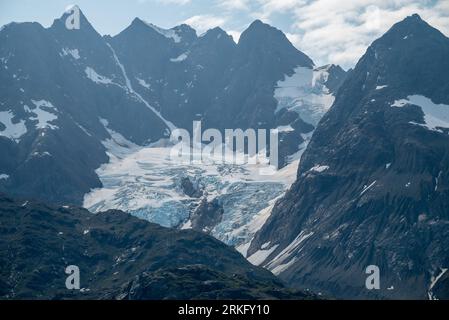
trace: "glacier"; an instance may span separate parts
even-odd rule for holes
[[[172,228],[190,228],[190,218],[193,211],[200,203],[201,199],[187,196],[181,186],[181,180],[186,177],[200,186],[204,191],[203,196],[209,201],[216,199],[222,205],[224,212],[221,221],[210,230],[210,234],[228,245],[239,246],[251,239],[257,231],[256,225],[262,226],[264,221],[268,218],[266,208],[273,205],[272,200],[282,196],[286,190],[294,181],[299,160],[294,161],[273,175],[261,175],[261,165],[238,165],[219,163],[207,160],[200,163],[182,163],[170,157],[171,145],[163,142],[144,147],[138,146],[108,128],[111,138],[103,142],[111,161],[100,167],[97,171],[103,186],[85,195],[83,206],[94,213],[112,209],[120,209],[142,219]],[[107,121],[102,120],[103,125],[107,128]]]
[[[83,206],[95,213],[111,209],[120,209],[137,217],[166,227],[184,229],[192,228],[192,215],[203,200],[217,201],[223,209],[221,220],[212,227],[205,231],[228,245],[233,246],[246,257],[246,252],[254,236],[267,220],[277,199],[282,197],[295,180],[300,159],[313,133],[302,135],[305,141],[299,148],[298,152],[290,157],[288,165],[270,175],[263,174],[266,164],[249,164],[237,165],[218,162],[211,158],[199,163],[182,163],[170,157],[172,144],[165,138],[148,146],[137,146],[109,128],[106,120],[100,119],[112,138],[103,142],[110,160],[96,171],[104,187],[92,190],[85,195]],[[297,67],[291,76],[286,75],[277,85],[274,96],[278,103],[278,110],[285,108],[297,112],[307,121],[316,124],[333,103],[334,97],[325,86],[329,72],[325,67],[314,69]],[[202,189],[203,195],[197,198],[186,195],[180,182],[186,178]],[[289,131],[293,129],[288,126],[277,128],[281,131]],[[170,130],[175,126],[164,119]],[[135,93],[131,86],[127,81],[128,91]],[[126,71],[122,68],[126,79]]]

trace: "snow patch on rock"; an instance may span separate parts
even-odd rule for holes
[[[4,126],[3,130],[0,125],[0,135],[12,140],[18,141],[23,135],[27,133],[27,129],[25,125],[25,121],[21,120],[17,122],[13,122],[14,115],[12,111],[0,111],[0,123]]]
[[[307,233],[306,231],[301,231],[297,237],[266,265],[266,269],[267,268],[272,271],[276,270],[277,274],[278,274],[284,271],[291,265],[295,262],[288,260],[297,250],[300,250],[300,245],[315,233],[311,232]]]
[[[278,245],[276,245],[268,249],[263,250],[259,250],[249,257],[248,256],[248,261],[254,265],[257,266],[261,265],[271,254],[272,253],[277,249]]]
[[[81,58],[78,49],[74,49],[64,48],[63,47],[61,55],[63,56],[67,56],[69,55],[76,60],[80,59]]]
[[[139,78],[136,78],[136,79],[141,86],[147,89],[150,89],[151,87],[151,85],[144,80]]]
[[[60,128],[56,125],[49,123],[59,118],[56,114],[57,109],[51,102],[44,100],[30,100],[35,105],[36,109],[30,109],[25,105],[25,110],[35,115],[34,117],[30,117],[30,120],[37,121],[36,128],[39,129],[47,129],[45,128],[55,130]]]
[[[437,128],[449,128],[449,105],[445,104],[436,104],[430,99],[424,96],[420,95],[411,95],[404,99],[397,100],[390,106],[399,108],[403,107],[407,105],[414,105],[419,106],[422,110],[424,114],[424,124],[412,123],[411,124],[424,126],[430,130],[437,131],[441,131]]]
[[[321,173],[329,169],[331,167],[324,165],[316,165],[310,169],[311,170],[308,171]]]
[[[181,62],[187,59],[188,57],[188,53],[186,53],[188,52],[184,53],[175,58],[170,59],[171,62]]]
[[[179,43],[182,40],[175,30],[171,29],[164,29],[157,26],[153,24],[145,22],[147,26],[148,26],[160,34],[169,39],[172,39],[175,43]]]
[[[88,78],[94,82],[98,84],[112,84],[113,82],[112,80],[108,78],[97,73],[94,69],[90,67],[86,67],[85,69],[85,73],[87,77]]]

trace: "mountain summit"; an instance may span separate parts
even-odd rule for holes
[[[242,55],[248,54],[253,58],[257,58],[253,55],[261,54],[268,56],[277,56],[285,62],[283,63],[293,63],[299,66],[312,68],[314,65],[313,61],[307,56],[294,47],[282,31],[258,20],[256,20],[241,34],[238,45]]]

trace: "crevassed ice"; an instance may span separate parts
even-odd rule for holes
[[[208,200],[217,199],[224,209],[222,220],[211,230],[211,234],[218,239],[230,245],[237,246],[248,242],[267,219],[272,211],[266,209],[274,204],[274,200],[283,195],[288,187],[294,182],[299,161],[295,161],[272,176],[261,176],[257,165],[247,165],[239,166],[216,163],[209,161],[197,164],[186,164],[170,159],[171,147],[142,147],[134,145],[119,134],[108,129],[112,138],[104,142],[110,158],[110,162],[100,167],[96,172],[104,186],[85,195],[83,206],[94,212],[98,212],[110,209],[119,209],[130,213],[140,218],[168,227],[190,227],[189,219],[193,208],[199,204],[200,199],[191,198],[184,194],[180,185],[181,178],[187,176],[202,186]],[[106,127],[108,122],[101,121]]]

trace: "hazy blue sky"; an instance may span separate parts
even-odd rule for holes
[[[241,32],[255,19],[260,19],[284,31],[297,48],[309,55],[317,65],[328,63],[340,64],[346,68],[351,67],[365,51],[367,46],[396,22],[413,13],[419,13],[423,18],[449,36],[449,0],[316,0],[115,0],[80,0],[76,1],[54,0],[0,0],[0,26],[10,22],[37,21],[48,27],[55,18],[59,17],[69,5],[77,4],[100,34],[116,34],[125,28],[136,17],[166,28],[172,27],[181,23],[189,23],[200,33],[215,26],[220,26],[231,34],[237,40]]]

